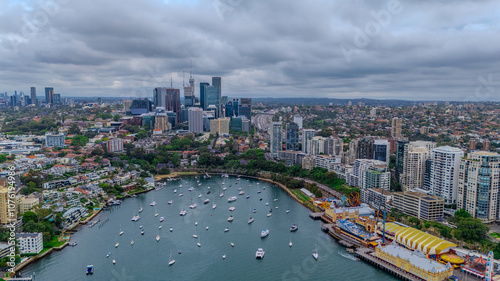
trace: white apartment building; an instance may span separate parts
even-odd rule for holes
[[[445,204],[452,204],[456,203],[459,171],[459,168],[461,159],[464,155],[464,153],[461,149],[448,146],[434,148],[431,154],[430,185],[430,190],[431,194],[439,196],[445,199]]]
[[[42,233],[19,233],[15,235],[18,242],[17,245],[21,254],[36,254],[40,253],[43,249],[43,237]]]
[[[431,151],[435,148],[436,144],[434,142],[422,141],[418,141],[405,144],[404,155],[403,174],[402,172],[400,181],[403,187],[403,191],[407,191],[416,188],[422,188],[424,184],[425,163],[427,159],[429,159],[431,155]]]

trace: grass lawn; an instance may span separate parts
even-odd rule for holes
[[[494,232],[489,235],[494,238],[500,239],[500,233],[496,232]]]
[[[49,248],[58,247],[62,245],[67,241],[65,240],[59,241],[59,236],[55,236],[57,237],[53,237],[51,241],[47,243],[44,243],[44,248]]]
[[[299,190],[300,189],[292,189],[291,191],[299,200],[303,202],[303,203],[311,201],[310,200],[310,198]]]

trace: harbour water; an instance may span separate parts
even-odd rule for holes
[[[210,179],[190,177],[167,183],[165,188],[126,199],[121,205],[101,213],[97,218],[110,221],[92,228],[82,226],[72,237],[72,241],[77,241],[78,245],[55,252],[22,270],[23,277],[35,274],[37,281],[102,280],[315,280],[397,280],[390,275],[350,256],[338,243],[320,229],[321,223],[308,218],[309,210],[295,201],[278,187],[251,179],[223,178],[214,176]],[[262,260],[256,260],[255,255],[258,248],[263,248],[266,254]],[[86,265],[94,265],[95,271],[93,275],[85,276]],[[270,229],[270,234],[264,238],[259,237],[262,229]],[[291,224],[297,224],[299,228],[296,232],[290,232]],[[318,261],[314,260],[312,253],[316,248],[319,254]],[[134,223],[130,220],[135,215],[140,215],[140,220]],[[227,203],[230,196],[238,196],[236,201]],[[179,216],[180,210],[187,210],[187,216]],[[175,265],[168,266],[169,259],[175,259]],[[231,205],[237,208],[232,212],[227,210]],[[250,216],[255,219],[253,223],[247,224]],[[244,195],[238,195],[238,188],[242,188]],[[231,214],[234,218],[233,222],[226,221]],[[193,203],[198,204],[195,209],[188,208]],[[143,225],[145,233],[141,235],[140,225]],[[156,235],[160,235],[160,242],[155,241]],[[158,203],[154,207],[150,206],[151,201]],[[216,209],[211,209],[214,201],[217,205]],[[211,203],[203,204],[207,197]],[[268,217],[270,208],[273,214]],[[173,199],[172,205],[166,203]],[[120,229],[125,232],[119,236]],[[105,256],[111,251],[110,258]],[[137,212],[142,207],[143,213]],[[161,224],[160,217],[165,217]],[[291,239],[293,246],[288,246]],[[221,258],[224,253],[227,259]],[[227,226],[229,231],[223,232]],[[194,190],[188,191],[191,186]]]

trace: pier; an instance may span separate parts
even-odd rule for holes
[[[315,220],[321,219],[321,216],[324,214],[321,212],[313,212],[308,215]]]
[[[417,280],[425,280],[412,274],[411,274],[397,267],[378,258],[372,254],[373,250],[366,248],[357,248],[354,254],[357,257],[391,274],[402,280],[406,280],[410,281]]]

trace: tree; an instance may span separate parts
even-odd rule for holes
[[[7,161],[7,156],[4,154],[0,154],[0,163],[3,163]]]
[[[121,117],[121,116],[117,114],[113,116],[113,120],[116,122],[118,122]]]
[[[485,238],[489,229],[487,225],[483,224],[479,219],[471,218],[464,218],[460,220],[460,221],[454,233],[455,237],[462,240],[469,241],[479,241]]]
[[[29,182],[28,182],[27,186],[20,190],[22,195],[27,195],[32,194],[32,193],[37,191],[37,187],[35,182],[31,181]]]
[[[76,123],[72,123],[70,127],[67,132],[69,133],[67,134],[79,135],[80,133],[80,129]]]
[[[73,146],[80,147],[85,146],[88,142],[89,141],[88,138],[82,135],[77,135],[73,137],[71,144]]]
[[[137,189],[142,190],[144,190],[147,184],[147,181],[142,178],[140,178],[136,181],[136,185]]]
[[[471,216],[468,212],[463,209],[459,209],[461,210],[456,211],[454,215],[455,218],[459,220],[463,218],[470,218]]]
[[[38,222],[38,217],[35,213],[31,211],[28,211],[23,214],[23,218],[22,219],[24,223],[31,222]]]

